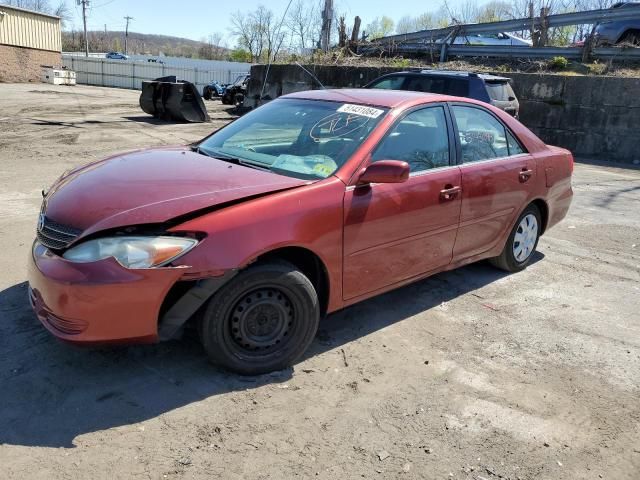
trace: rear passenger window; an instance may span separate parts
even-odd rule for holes
[[[511,133],[507,129],[507,138],[509,153],[510,156],[521,154],[525,152],[523,148],[520,144]]]
[[[398,90],[402,89],[402,86],[407,77],[404,76],[392,76],[394,77],[389,77],[382,80],[370,86],[370,88],[377,89],[387,89]]]
[[[430,107],[419,110],[410,113],[397,123],[380,143],[373,154],[372,161],[389,160],[402,160],[409,163],[412,173],[449,165],[449,142],[444,107]]]
[[[462,150],[462,157],[463,163],[467,163],[509,156],[509,147],[506,136],[506,129],[497,119],[487,112],[478,108],[461,106],[451,106],[459,133]]]

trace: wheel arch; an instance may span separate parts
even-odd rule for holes
[[[328,309],[330,286],[329,274],[325,264],[318,254],[307,248],[299,246],[282,246],[262,253],[251,263],[279,260],[284,260],[296,266],[311,282],[316,290],[320,304],[321,315],[325,315]]]
[[[548,205],[545,200],[541,199],[542,198],[537,198],[530,202],[527,206],[531,205],[535,205],[538,209],[540,213],[542,226],[541,227],[540,235],[544,234],[546,230],[548,224],[549,216],[549,209]]]
[[[624,29],[617,39],[616,42],[617,43],[624,41],[627,37],[629,35],[633,34],[640,38],[640,29],[638,28],[629,27],[629,28]]]

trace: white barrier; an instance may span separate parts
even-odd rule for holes
[[[240,75],[249,73],[250,64],[229,62],[219,62],[229,68],[216,68],[216,61],[211,61],[212,68],[203,69],[198,67],[180,67],[163,64],[140,61],[124,60],[115,60],[92,57],[82,57],[64,54],[62,58],[64,66],[76,72],[78,84],[134,89],[141,90],[142,81],[151,80],[160,77],[175,75],[179,80],[185,80],[194,84],[201,93],[204,86],[213,81],[221,83],[231,83]]]

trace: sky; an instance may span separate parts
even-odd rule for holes
[[[125,16],[133,17],[129,27],[132,32],[162,34],[199,40],[215,32],[219,32],[226,38],[230,38],[229,27],[231,14],[241,8],[246,11],[254,10],[261,3],[281,16],[290,0],[181,0],[90,0],[88,14],[88,30],[103,30],[106,26],[108,30],[125,30]],[[352,24],[354,16],[359,15],[364,26],[376,17],[387,15],[396,21],[404,15],[417,15],[426,11],[437,11],[441,5],[441,0],[399,0],[394,2],[389,0],[334,0],[337,12],[346,14],[348,24]],[[64,28],[82,30],[82,8],[76,5],[76,0],[65,0],[71,13],[71,19]],[[464,0],[449,0],[449,4],[453,6]],[[487,0],[478,0],[478,4],[486,3]]]

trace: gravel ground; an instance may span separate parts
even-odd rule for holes
[[[37,322],[26,303],[26,265],[40,203],[40,193],[65,169],[116,152],[142,146],[190,142],[233,118],[218,102],[207,102],[214,124],[176,125],[153,122],[137,108],[137,92],[106,88],[0,84],[0,235],[4,252],[0,260],[0,479],[171,478],[278,479],[290,478],[523,479],[638,479],[640,473],[640,171],[577,163],[574,204],[566,220],[543,236],[535,262],[524,272],[508,276],[483,263],[445,273],[365,302],[328,317],[306,357],[291,370],[244,379],[211,366],[194,337],[157,345],[106,350],[80,349],[56,341]]]

